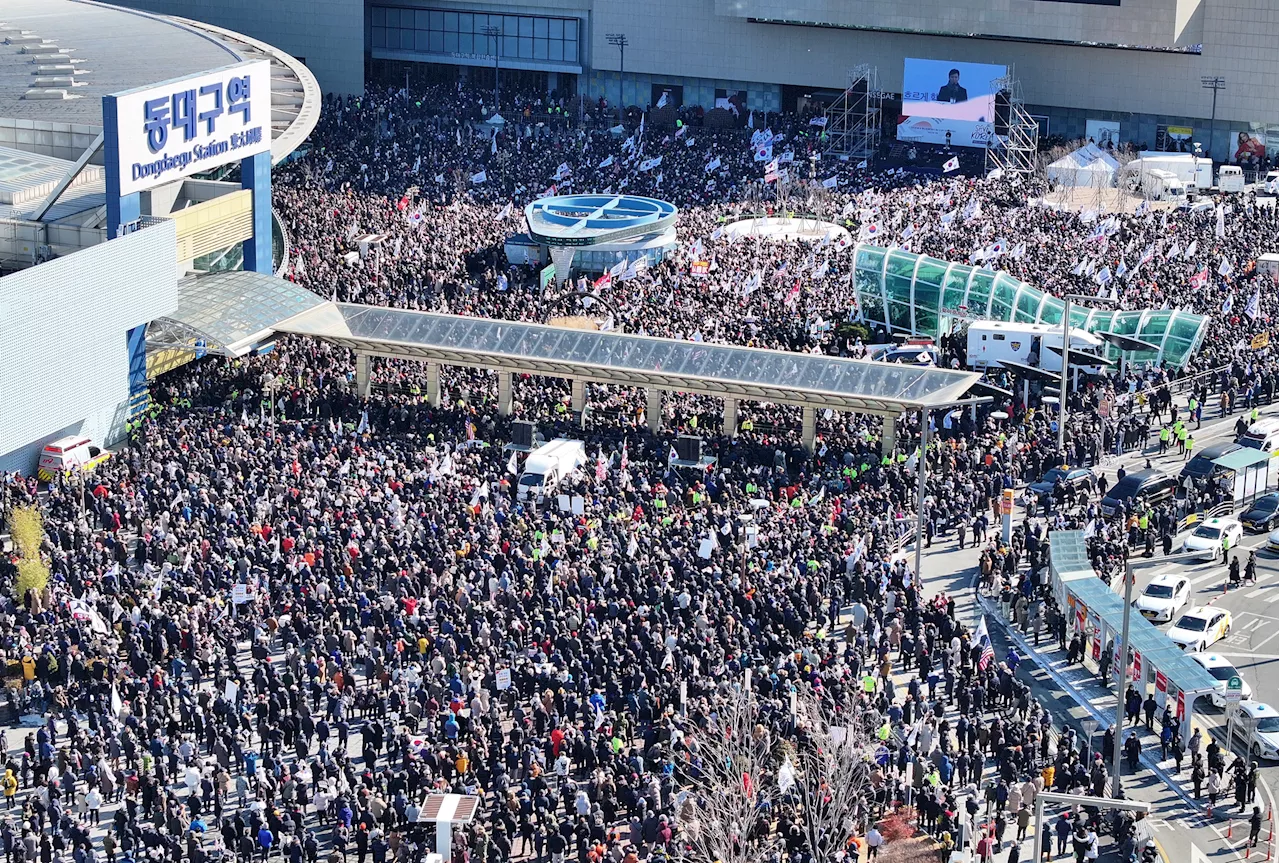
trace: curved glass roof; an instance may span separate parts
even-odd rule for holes
[[[859,244],[854,248],[854,282],[864,319],[884,324],[887,329],[938,338],[941,317],[1061,325],[1064,311],[1064,302],[1005,273],[873,245]],[[1203,316],[1169,310],[1116,311],[1073,304],[1071,326],[1091,332],[1107,331],[1135,337],[1160,347],[1158,351],[1125,351],[1125,357],[1129,362],[1164,361],[1174,366],[1183,366],[1202,343],[1208,320]],[[1119,358],[1120,350],[1108,344],[1107,357]]]
[[[277,330],[319,338],[364,353],[427,360],[444,364],[578,379],[601,383],[650,387],[718,396],[897,416],[904,410],[947,404],[959,400],[980,376],[975,373],[617,333],[558,328],[553,326],[351,304],[326,303],[277,326]]]
[[[231,357],[243,356],[272,335],[279,324],[301,313],[326,304],[323,298],[285,279],[249,271],[221,271],[181,279],[178,286],[178,305],[172,314],[149,323],[147,333],[147,343],[151,347],[206,351]]]
[[[546,197],[526,205],[525,214],[534,241],[552,246],[578,246],[617,241],[629,237],[657,233],[675,224],[677,209],[673,204],[645,196],[582,194]]]

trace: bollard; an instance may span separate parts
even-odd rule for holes
[[[1229,817],[1228,822],[1227,839],[1229,840],[1233,838],[1232,833],[1232,828],[1233,822]]]

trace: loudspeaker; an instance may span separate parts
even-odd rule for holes
[[[697,462],[701,460],[702,454],[702,440],[699,436],[681,435],[677,439],[676,445],[677,457],[680,461]]]
[[[535,428],[533,422],[521,420],[517,420],[512,422],[512,444],[523,447],[532,447],[533,443]]]
[[[995,105],[994,132],[997,136],[1007,136],[1009,132],[1011,111],[1009,93],[1003,90],[996,93],[994,101]]]

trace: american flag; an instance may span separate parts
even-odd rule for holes
[[[988,632],[984,615],[980,620],[974,637],[974,641],[980,651],[977,663],[979,670],[985,670],[995,657],[994,650]]]

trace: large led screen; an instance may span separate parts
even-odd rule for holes
[[[903,105],[898,127],[898,139],[933,144],[972,147],[986,147],[993,140],[996,106],[996,95],[991,81],[1006,76],[1006,66],[908,58],[904,60]]]

